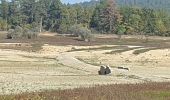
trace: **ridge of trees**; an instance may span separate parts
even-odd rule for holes
[[[77,25],[82,27],[83,31],[91,29],[99,32],[97,33],[111,33],[120,35],[125,34],[136,34],[153,35],[170,36],[170,14],[164,9],[152,8],[142,6],[138,5],[143,3],[147,0],[134,0],[137,6],[128,6],[128,4],[133,1],[131,0],[122,1],[123,6],[120,6],[119,2],[115,0],[100,0],[98,1],[92,0],[89,6],[88,2],[77,4],[72,5],[68,4],[62,4],[60,0],[11,0],[11,2],[5,0],[1,0],[0,9],[0,30],[5,30],[14,29],[19,26],[25,30],[33,30],[33,32],[42,32],[43,30],[56,32],[63,33],[69,33],[72,26]],[[163,1],[156,0],[152,0],[153,2],[158,2],[164,5]],[[81,33],[87,33],[86,31]],[[151,0],[149,0],[150,4]]]

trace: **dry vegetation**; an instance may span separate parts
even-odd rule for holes
[[[169,70],[170,71],[168,60],[170,59],[169,47],[170,39],[168,38],[152,37],[155,39],[149,39],[149,42],[143,42],[146,40],[139,39],[135,36],[123,36],[122,40],[118,41],[116,36],[112,36],[106,37],[98,35],[95,35],[95,41],[85,42],[76,40],[77,38],[64,35],[64,36],[51,33],[40,34],[39,38],[32,40],[19,40],[21,39],[11,40],[3,38],[5,33],[1,33],[0,36],[0,70],[0,76],[3,76],[0,80],[0,91],[4,90],[6,92],[3,94],[18,93],[22,93],[17,95],[1,95],[0,100],[61,100],[130,100],[170,100],[170,83],[155,83],[133,84],[131,83],[150,82],[169,82],[170,78]],[[109,64],[113,69],[113,74],[108,76],[100,76],[96,74],[101,64]],[[129,67],[131,71],[123,71],[117,69],[118,65],[126,65],[122,67]],[[33,90],[38,91],[45,91],[32,93]],[[118,84],[116,85],[106,85],[108,84]],[[88,87],[90,86],[96,86],[94,87]],[[160,55],[156,54],[160,53]],[[28,89],[28,91],[24,90]],[[79,88],[76,87],[83,87]],[[71,88],[78,88],[74,89]]]
[[[88,88],[79,88],[71,90],[70,89],[68,90],[46,91],[37,93],[25,93],[17,95],[12,95],[0,96],[0,99],[3,100],[44,100],[169,100],[170,98],[170,83],[145,83],[141,84],[123,84],[99,86]]]

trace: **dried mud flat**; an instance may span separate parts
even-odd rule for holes
[[[137,48],[135,49],[131,50],[125,52],[113,54],[105,54],[109,51],[122,49],[115,45],[91,46],[56,46],[45,44],[40,51],[34,52],[30,52],[8,49],[0,49],[0,94],[9,94],[13,93],[15,94],[25,92],[30,92],[48,90],[75,88],[79,87],[83,87],[106,84],[113,84],[134,83],[155,81],[159,82],[170,81],[170,66],[169,68],[170,63],[167,61],[170,61],[170,50],[168,49],[157,50],[153,50],[137,55],[133,54],[134,50],[138,50],[144,47],[138,48],[134,46],[127,46],[130,48]],[[102,64],[109,64],[112,68],[112,74],[105,76],[99,76],[98,73],[100,67],[96,64],[100,62]],[[118,66],[128,67],[131,71],[122,70],[115,68]],[[95,48],[103,48],[103,46],[110,48],[106,50],[101,49],[97,50]],[[92,47],[94,49],[88,49]],[[76,49],[78,50],[73,50],[73,48]],[[93,63],[89,62],[92,61]]]

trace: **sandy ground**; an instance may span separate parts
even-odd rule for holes
[[[101,84],[130,83],[146,82],[155,81],[161,82],[164,81],[170,81],[170,66],[169,68],[170,62],[170,49],[158,50],[154,50],[144,53],[137,55],[132,54],[134,50],[129,51],[118,54],[104,54],[112,50],[100,50],[80,51],[66,52],[72,50],[73,46],[54,46],[45,44],[40,51],[34,52],[29,52],[14,50],[4,49],[0,49],[0,94],[6,94],[26,92],[39,91],[53,89],[64,89],[82,87],[92,86]],[[77,58],[85,59],[89,61],[91,60],[95,63],[99,62],[102,64],[107,64],[115,66],[121,66],[126,67],[130,69],[129,71],[125,70],[120,70],[116,68],[112,67],[112,74],[105,76],[99,76],[98,71],[100,67],[92,64],[88,64],[87,62],[78,60]],[[96,48],[101,46],[80,46],[74,47],[79,49],[84,48]],[[129,46],[129,48],[134,48],[134,46]]]
[[[109,50],[101,51],[92,51],[88,52],[82,51],[81,52],[82,55],[77,55],[78,58],[82,58],[89,61],[91,60],[95,62],[94,58],[95,59],[97,59],[96,62],[97,63],[101,62],[102,63],[105,65],[107,64],[108,65],[114,66],[125,67],[130,69],[131,70],[126,73],[122,73],[128,75],[134,75],[148,81],[156,81],[160,82],[165,81],[170,81],[170,61],[170,49],[154,50],[149,51],[145,53],[142,53],[138,55],[135,55],[133,54],[134,50],[138,50],[139,49],[136,49],[128,51],[118,54],[105,54],[105,52],[109,52]],[[77,52],[76,54],[78,54]]]

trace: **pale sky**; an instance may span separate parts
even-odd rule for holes
[[[72,4],[77,3],[83,2],[86,1],[91,1],[89,0],[61,0],[62,2],[67,4],[68,3]]]
[[[86,1],[92,1],[90,0],[61,0],[61,2],[66,4],[69,3],[71,4],[78,3]],[[12,0],[7,0],[10,1]]]

